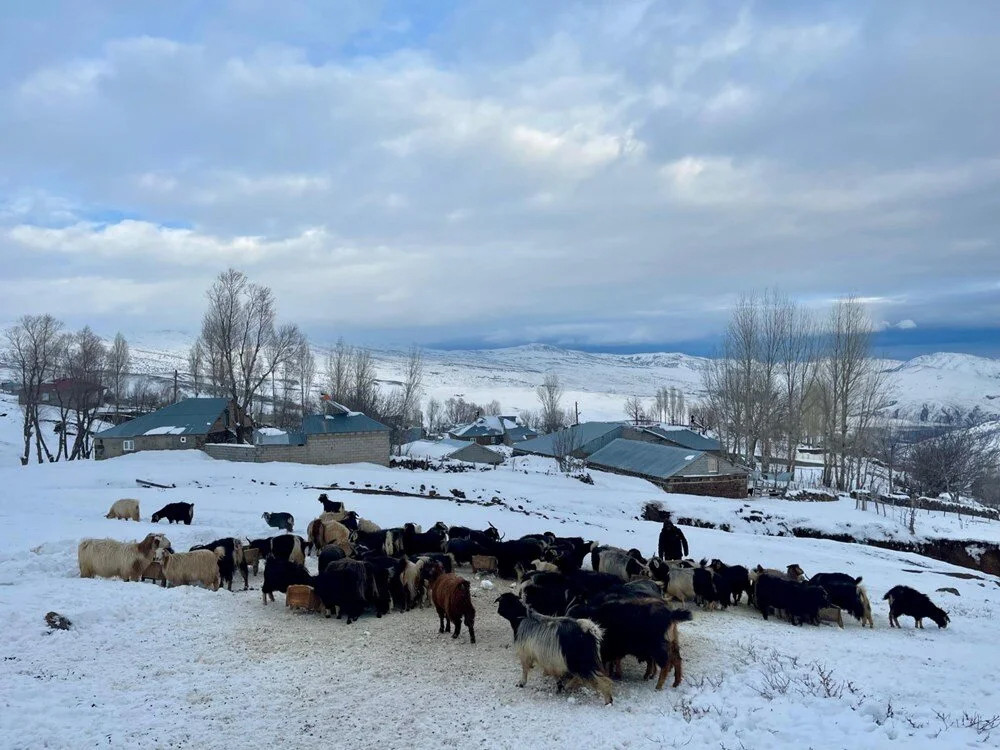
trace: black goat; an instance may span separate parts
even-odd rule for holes
[[[442,552],[447,538],[447,527],[443,522],[438,522],[426,532],[417,532],[414,524],[408,523],[404,525],[402,539],[405,554],[412,555],[429,552]]]
[[[766,620],[773,609],[782,610],[793,624],[798,625],[805,621],[815,624],[819,624],[819,610],[830,605],[829,597],[823,587],[785,580],[766,574],[760,576],[756,582],[755,593],[757,607]]]
[[[811,584],[822,586],[826,592],[833,606],[845,610],[864,625],[874,627],[870,604],[860,576],[856,578],[842,573],[816,573],[810,580]]]
[[[285,593],[289,585],[313,585],[313,578],[303,565],[271,557],[266,561],[262,587],[263,603],[267,604],[269,598],[273,603],[274,599],[273,592],[278,591]]]
[[[936,605],[924,594],[910,587],[898,585],[892,588],[882,598],[889,601],[890,609],[889,617],[890,627],[900,627],[898,619],[900,615],[913,617],[917,628],[923,628],[922,618],[929,618],[937,624],[939,628],[946,628],[950,621],[948,614]]]
[[[691,620],[691,612],[685,609],[671,610],[661,598],[648,597],[633,599],[610,599],[596,605],[581,605],[570,610],[569,616],[590,618],[605,630],[601,645],[601,655],[606,671],[613,677],[622,678],[621,661],[628,654],[647,664],[644,679],[651,679],[659,667],[659,677],[656,684],[656,690],[661,690],[670,671],[674,672],[673,687],[678,686],[683,678],[676,623]]]
[[[190,525],[193,519],[194,507],[194,503],[180,502],[174,502],[166,505],[152,515],[151,520],[153,524],[164,518],[170,523],[183,523],[186,525]]]
[[[733,604],[739,604],[742,600],[743,592],[747,594],[749,600],[751,585],[748,568],[738,565],[726,565],[717,559],[713,559],[710,566],[718,578],[723,579],[730,593]],[[717,581],[716,586],[720,588]]]
[[[324,512],[339,513],[344,511],[344,503],[341,501],[330,501],[326,492],[319,495],[318,500],[323,506]]]

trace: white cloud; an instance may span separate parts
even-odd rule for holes
[[[805,299],[826,300],[850,291],[870,299],[884,318],[929,328],[957,312],[925,301],[936,287],[955,289],[1000,274],[992,197],[1000,186],[1000,137],[982,125],[1000,117],[990,72],[1000,65],[1000,49],[971,38],[951,47],[933,31],[944,12],[925,8],[901,18],[886,11],[807,7],[793,13],[748,4],[731,11],[635,2],[567,10],[550,3],[447,15],[436,34],[424,34],[424,19],[396,14],[381,26],[367,3],[345,14],[334,35],[324,6],[304,4],[297,22],[211,8],[212,22],[165,26],[133,9],[149,37],[92,36],[59,46],[46,35],[13,41],[19,66],[0,82],[0,251],[8,284],[79,279],[135,280],[120,304],[134,311],[151,278],[189,294],[193,311],[215,271],[234,263],[273,285],[296,315],[380,328],[462,326],[478,337],[492,330],[611,343],[669,336],[691,338],[717,330],[735,292],[777,284]],[[18,315],[24,296],[0,299],[0,319]],[[952,28],[973,28],[963,10],[947,15]],[[921,42],[934,45],[934,68],[919,54]],[[987,304],[966,313],[984,318],[995,308]],[[502,305],[482,304],[498,288]]]

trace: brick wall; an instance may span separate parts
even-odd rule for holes
[[[207,444],[203,448],[209,456],[222,460],[258,462],[289,462],[319,465],[366,462],[389,465],[389,431],[364,433],[343,433],[309,436],[305,445],[268,445],[244,446]]]
[[[127,438],[134,441],[134,451],[123,451],[123,438],[95,438],[95,459],[99,460],[116,457],[135,452],[155,450],[187,450],[200,448],[204,440],[204,436],[185,436],[185,441],[181,442],[181,436],[171,435],[154,435]]]
[[[242,462],[257,462],[257,457],[255,446],[247,445],[223,444],[206,444],[201,448],[206,454],[215,459]]]

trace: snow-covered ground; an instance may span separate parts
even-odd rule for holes
[[[696,614],[681,632],[686,678],[679,688],[655,692],[633,659],[610,707],[588,690],[557,695],[552,680],[535,673],[522,690],[509,625],[495,614],[493,600],[505,582],[488,591],[475,586],[478,643],[438,636],[436,616],[429,609],[362,620],[352,626],[311,615],[260,604],[259,578],[251,579],[252,591],[221,592],[78,578],[75,547],[84,536],[137,539],[156,528],[179,549],[225,535],[265,535],[262,511],[291,511],[299,534],[320,508],[309,485],[390,486],[401,491],[461,489],[470,500],[500,498],[507,506],[459,504],[454,500],[366,495],[334,490],[328,493],[382,525],[442,521],[482,526],[491,521],[510,536],[548,529],[648,551],[655,547],[658,525],[636,519],[644,502],[656,499],[677,510],[739,507],[739,502],[666,495],[640,480],[595,473],[593,486],[545,470],[544,461],[530,459],[491,472],[458,474],[414,472],[366,465],[327,467],[218,463],[197,452],[140,454],[103,462],[0,468],[0,623],[0,747],[214,747],[272,743],[285,747],[602,747],[837,748],[998,746],[1000,735],[986,726],[998,711],[996,617],[1000,609],[998,580],[921,557],[856,545],[745,533],[686,528],[693,555],[774,567],[797,562],[809,572],[842,571],[864,576],[875,611],[876,629],[795,626],[763,619],[745,606]],[[889,630],[883,592],[898,583],[924,590],[950,612],[952,624],[947,630]],[[105,520],[106,509],[119,497],[137,497],[145,520],[163,503],[180,499],[196,503],[191,527]],[[854,506],[785,503],[798,513],[851,516]],[[73,620],[73,630],[47,634],[41,617],[53,609]],[[178,484],[171,490],[138,489],[135,478]],[[960,595],[935,591],[952,586]]]

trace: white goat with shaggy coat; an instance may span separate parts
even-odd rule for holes
[[[320,517],[311,522],[308,528],[309,538],[317,551],[321,549],[328,544],[334,544],[341,548],[345,553],[350,554],[352,550],[350,542],[350,530],[338,521],[332,518],[339,514],[323,513]]]
[[[169,540],[161,534],[149,534],[140,542],[122,542],[110,539],[83,539],[78,546],[78,561],[81,578],[101,577],[108,578],[119,577],[126,581],[139,581],[147,566],[157,557],[158,553],[170,546]]]
[[[183,553],[172,553],[164,551],[162,559],[162,566],[164,579],[170,586],[180,584],[201,584],[214,591],[218,590],[220,583],[219,559],[225,554],[224,548],[218,547],[213,550],[199,550]]]
[[[114,502],[105,518],[111,519],[140,521],[139,501],[135,499],[129,499],[120,499]]]

